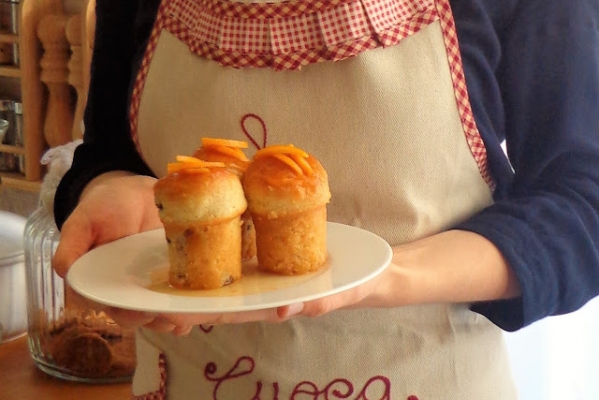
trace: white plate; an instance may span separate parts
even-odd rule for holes
[[[183,291],[170,288],[166,283],[166,273],[168,269],[168,258],[165,237],[162,229],[136,234],[96,248],[79,259],[70,269],[67,278],[72,288],[84,297],[102,304],[132,310],[167,313],[174,312],[198,312],[202,313],[246,311],[276,307],[316,299],[343,291],[361,284],[375,277],[389,265],[393,252],[388,243],[375,234],[355,227],[329,222],[327,226],[327,239],[328,257],[327,266],[318,272],[301,276],[281,276],[256,272],[255,262],[244,265],[244,275],[239,281],[220,289],[205,291]]]

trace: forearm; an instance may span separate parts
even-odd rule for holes
[[[458,230],[451,230],[395,247],[392,264],[389,268],[388,279],[382,279],[380,291],[386,298],[386,302],[392,306],[411,304],[449,302],[471,302],[511,298],[520,295],[519,284],[513,272],[497,248],[483,236],[470,232]]]

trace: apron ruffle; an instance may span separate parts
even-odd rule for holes
[[[193,53],[215,61],[224,66],[237,67],[269,67],[279,70],[296,69],[311,63],[342,60],[374,48],[392,46],[439,18],[433,0],[311,0],[298,2],[266,3],[254,3],[250,4],[218,0],[177,0],[168,3],[164,14],[163,27],[186,43]]]

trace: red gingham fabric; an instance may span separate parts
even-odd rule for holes
[[[166,30],[185,43],[192,52],[227,67],[242,68],[249,67],[260,68],[269,67],[278,70],[297,69],[312,63],[343,60],[374,48],[391,46],[438,20],[442,27],[457,105],[468,144],[484,179],[493,190],[494,184],[488,169],[486,149],[476,126],[469,100],[452,12],[448,0],[302,0],[277,3],[245,3],[223,0],[163,0],[156,21],[134,88],[130,116],[133,139],[137,145],[137,118],[145,79],[161,32]]]
[[[374,47],[394,45],[404,38],[437,19],[433,0],[339,0],[333,1],[315,0],[275,3],[259,3],[249,4],[219,0],[168,0],[160,17],[164,28],[186,43],[192,52],[220,63],[224,66],[240,67],[273,67],[277,69],[296,69],[310,63],[348,58]]]
[[[469,147],[478,166],[482,177],[493,191],[495,187],[495,183],[489,171],[486,149],[479,131],[476,124],[470,102],[466,84],[458,42],[457,33],[450,6],[449,0],[438,0],[437,3],[438,14],[441,16],[440,21],[444,34],[450,68],[458,110]]]
[[[165,355],[162,352],[159,357],[160,384],[159,388],[157,391],[138,396],[131,395],[131,400],[166,400],[166,384],[167,380],[166,361]]]

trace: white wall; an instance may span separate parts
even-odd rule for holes
[[[512,362],[514,374],[520,395],[520,400],[599,400],[599,299],[595,299],[580,310],[569,315],[547,318],[517,332],[505,334],[509,352]]]

